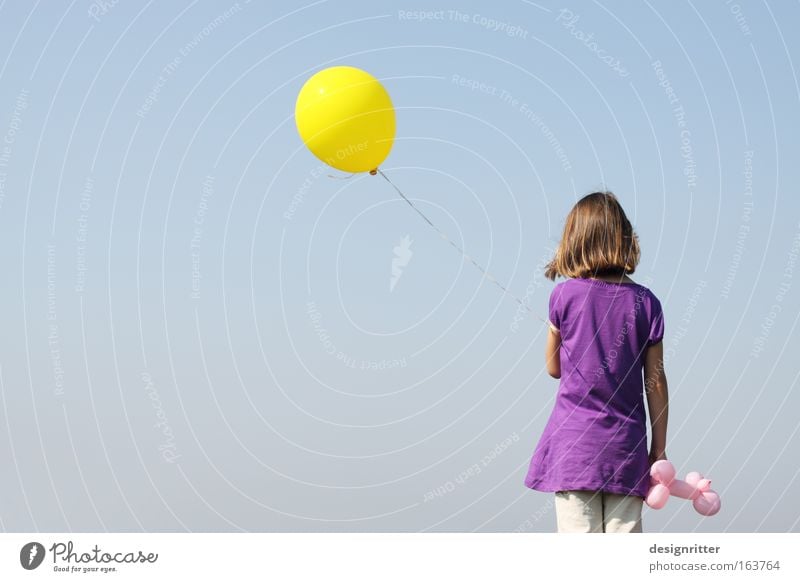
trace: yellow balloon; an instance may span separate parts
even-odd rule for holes
[[[336,66],[322,70],[311,77],[303,86],[296,101],[295,116],[298,132],[306,145],[316,157],[333,167],[348,172],[374,171],[387,157],[392,147],[395,133],[395,114],[389,94],[377,79],[361,69],[347,66]]]

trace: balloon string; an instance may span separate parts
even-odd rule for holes
[[[526,304],[503,285],[493,276],[469,255],[440,229],[402,192],[398,186],[394,184],[382,170],[377,169],[377,171],[394,189],[403,200],[432,228],[439,234],[442,239],[446,240],[461,254],[463,258],[469,260],[476,268],[482,272],[485,278],[492,282],[507,295],[515,300],[516,302],[549,326],[551,326],[551,322],[536,313]],[[573,360],[562,342],[560,347],[563,348],[571,362]],[[577,365],[574,370],[578,370]]]
[[[427,223],[432,228],[439,234],[441,238],[447,241],[461,254],[463,258],[471,262],[485,277],[527,310],[535,315],[541,320],[549,324],[549,322],[533,312],[530,307],[512,293],[493,276],[461,248],[456,242],[451,239],[428,218],[384,173],[379,168],[378,172],[397,192],[407,204],[421,216]]]
[[[446,240],[461,254],[463,258],[470,261],[488,280],[492,282],[506,294],[512,298],[523,307],[538,318],[549,325],[551,323],[537,314],[526,304],[520,299],[512,293],[484,268],[462,249],[456,242],[449,238],[447,234],[440,229],[387,177],[384,172],[379,169],[378,173],[392,186],[405,202],[425,220],[429,226],[433,228],[439,234],[442,239]]]

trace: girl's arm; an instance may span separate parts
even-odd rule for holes
[[[561,339],[560,332],[551,324],[549,328],[546,345],[545,356],[548,374],[557,379],[561,377],[560,352]]]
[[[666,440],[668,417],[668,389],[663,360],[663,343],[659,342],[646,349],[644,368],[645,386],[652,432],[652,440],[650,450],[650,457],[651,463],[659,459],[665,458]]]

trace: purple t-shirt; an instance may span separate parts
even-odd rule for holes
[[[648,288],[639,284],[610,282],[585,278],[566,279],[554,287],[549,300],[549,320],[561,333],[560,361],[561,377],[554,407],[531,459],[524,485],[538,491],[581,490],[603,491],[645,497],[650,485],[643,374],[646,347],[663,340],[664,320],[660,302]]]

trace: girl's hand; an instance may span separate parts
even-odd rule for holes
[[[665,451],[657,451],[651,450],[649,454],[649,462],[650,466],[658,460],[667,460],[666,456]]]

